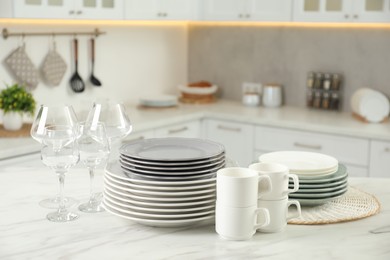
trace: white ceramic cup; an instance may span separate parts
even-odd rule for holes
[[[218,170],[217,175],[216,188],[217,186],[216,199],[221,205],[233,207],[248,207],[256,205],[259,198],[272,190],[272,186],[270,177],[265,175],[259,175],[255,170],[239,167],[230,167]]]
[[[229,240],[247,240],[251,238],[255,233],[257,229],[264,227],[270,223],[270,216],[268,210],[263,208],[259,208],[255,205],[248,207],[231,207],[220,204],[217,200],[216,205],[215,228],[217,233],[224,239]]]
[[[293,218],[301,217],[301,209],[299,201],[295,200],[289,200],[286,197],[285,199],[273,201],[264,200],[260,199],[258,202],[258,208],[264,208],[268,209],[270,217],[270,223],[266,226],[260,227],[258,230],[261,232],[265,232],[270,233],[283,231],[287,225],[287,221]],[[289,214],[289,210],[290,206],[296,206],[296,211]],[[265,221],[261,218],[264,216],[258,216],[258,222]]]
[[[261,197],[261,199],[266,200],[278,200],[282,199],[287,198],[288,194],[295,192],[299,189],[299,180],[297,175],[289,173],[289,169],[285,166],[281,164],[273,163],[254,163],[249,166],[249,168],[258,172],[259,176],[269,176],[271,180],[272,186],[272,190]],[[289,190],[289,179],[293,179],[293,188]]]

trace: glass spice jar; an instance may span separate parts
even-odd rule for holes
[[[321,93],[320,91],[316,91],[314,94],[313,107],[316,108],[321,108]]]
[[[314,97],[313,92],[315,91],[309,90],[307,92],[307,107],[313,107]]]
[[[307,81],[306,83],[308,88],[313,88],[314,86],[315,76],[314,72],[309,72],[307,76]]]
[[[330,105],[329,103],[330,109],[334,110],[338,110],[340,105],[340,99],[339,94],[335,92],[331,94]]]
[[[341,79],[341,75],[336,73],[335,72],[332,76],[331,87],[332,90],[338,90],[340,89]]]
[[[323,95],[321,105],[322,103],[321,107],[324,109],[329,109],[330,107],[330,94],[328,92],[324,92]]]
[[[330,90],[332,81],[331,74],[327,73],[325,75],[324,73],[323,84],[323,89],[326,90]]]
[[[322,87],[323,74],[321,73],[316,73],[314,83],[314,88],[317,89],[321,89]]]

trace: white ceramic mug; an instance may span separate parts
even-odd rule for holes
[[[301,217],[301,209],[299,201],[295,200],[289,200],[286,197],[285,199],[273,201],[269,201],[260,199],[258,202],[258,208],[264,208],[268,209],[270,217],[270,223],[266,226],[260,227],[258,230],[261,232],[265,232],[270,233],[283,231],[287,225],[287,221],[293,218]],[[296,211],[290,214],[289,213],[289,209],[293,204],[296,208]],[[262,216],[258,216],[258,220],[259,222],[263,221]]]
[[[246,240],[251,238],[255,233],[257,229],[264,227],[270,223],[270,216],[268,210],[263,208],[260,208],[256,205],[248,207],[231,207],[220,204],[217,200],[216,205],[215,228],[217,233],[224,239],[229,240]]]
[[[289,169],[285,166],[281,164],[273,163],[254,163],[249,166],[250,169],[257,171],[260,176],[269,176],[271,180],[272,186],[272,190],[261,197],[261,199],[266,200],[279,200],[287,197],[289,193],[296,192],[299,188],[299,180],[297,175],[289,173]],[[293,179],[293,188],[289,190],[289,179]]]
[[[272,190],[272,186],[270,177],[265,175],[259,175],[255,170],[239,167],[230,167],[218,170],[217,175],[216,188],[217,186],[217,201],[222,205],[233,207],[247,207],[257,205],[257,201],[259,197],[271,191]]]

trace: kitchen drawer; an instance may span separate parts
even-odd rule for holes
[[[148,130],[150,131],[143,131],[132,133],[123,140],[122,139],[122,144],[133,141],[145,139],[149,138],[153,138],[154,136],[154,134],[153,130]]]
[[[224,145],[226,152],[226,156],[235,164],[237,163],[239,166],[246,167],[252,162],[253,158],[253,148],[254,130],[254,126],[248,124],[234,123],[229,121],[215,120],[211,119],[207,119],[205,122],[205,137],[210,140],[217,142]]]
[[[390,177],[390,142],[380,141],[371,141],[370,156],[371,160],[370,161],[370,177]]]
[[[256,127],[255,142],[255,146],[257,150],[269,151],[292,150],[309,151],[327,154],[336,158],[343,163],[358,166],[368,167],[369,157],[369,140],[365,139],[347,137],[335,135],[322,134],[302,131],[279,129],[281,128],[265,127]]]
[[[155,137],[179,137],[196,138],[200,137],[200,131],[201,127],[200,125],[200,121],[195,121],[191,122],[188,122],[180,124],[177,124],[165,127],[159,128],[154,130],[154,133]]]

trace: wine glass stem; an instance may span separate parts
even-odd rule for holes
[[[64,198],[64,189],[65,173],[63,172],[57,172],[59,179],[60,190],[59,194],[60,200],[58,212],[62,212],[66,210]]]
[[[93,194],[94,178],[94,170],[91,166],[89,169],[90,181],[90,201],[94,200],[93,199]]]

